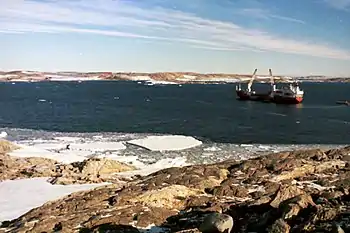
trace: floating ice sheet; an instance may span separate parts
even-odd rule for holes
[[[202,142],[192,137],[187,136],[175,135],[170,135],[168,136],[149,136],[143,139],[137,139],[128,141],[129,144],[131,144],[145,148],[149,150],[156,151],[167,151],[182,150],[187,149],[198,146],[202,144]]]

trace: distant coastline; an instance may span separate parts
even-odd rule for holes
[[[114,80],[137,81],[146,81],[154,83],[169,84],[176,84],[195,83],[199,84],[212,83],[229,83],[246,82],[251,79],[251,74],[236,74],[214,73],[177,72],[140,73],[128,72],[48,72],[26,71],[8,71],[10,72],[0,71],[0,82],[29,82],[52,81],[85,81]],[[350,82],[350,77],[310,76],[296,77],[284,76],[274,76],[275,82],[286,82],[294,80],[302,82]],[[258,75],[256,81],[259,82],[269,82],[269,76],[265,75]]]

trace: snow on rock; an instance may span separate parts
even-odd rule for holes
[[[52,201],[56,199],[61,198],[74,192],[86,190],[90,189],[107,184],[107,183],[94,184],[74,185],[52,185],[47,182],[47,178],[30,178],[32,179],[9,180],[4,181],[0,183],[0,221],[11,220],[17,218],[22,215],[34,208],[38,207],[49,201]]]
[[[75,76],[57,75],[45,75],[45,77],[52,81],[93,81],[104,80],[98,76],[83,77],[81,76]]]
[[[172,85],[179,84],[175,82],[167,81],[155,80],[151,79],[151,80],[146,81],[146,85],[155,85],[159,84]]]
[[[55,139],[59,141],[50,141],[38,140],[39,143],[35,143],[34,145],[18,144],[20,148],[9,153],[10,156],[19,157],[38,157],[52,159],[58,162],[63,163],[70,163],[74,162],[81,161],[102,152],[110,151],[117,151],[127,149],[123,142],[88,142],[82,143],[78,142],[79,137],[56,137]]]
[[[129,80],[136,81],[147,81],[152,79],[148,76],[131,76],[127,78],[131,79]]]
[[[116,175],[122,177],[131,177],[135,175],[137,175],[146,176],[150,174],[166,168],[175,167],[180,167],[190,165],[185,157],[182,157],[174,159],[169,158],[165,159],[162,159],[153,164],[145,165],[137,161],[138,162],[131,165],[133,165],[138,169],[136,170],[121,172],[117,173]]]
[[[141,233],[158,233],[169,232],[169,229],[167,228],[155,226],[156,225],[152,224],[144,228],[138,228],[138,231]],[[134,225],[133,225],[134,227],[136,226]]]
[[[196,79],[198,77],[196,76],[188,75],[184,75],[181,77],[176,79],[179,81],[191,81]]]
[[[202,142],[194,138],[189,136],[175,135],[171,135],[167,136],[149,136],[143,139],[137,139],[128,141],[127,143],[145,148],[152,151],[171,151],[182,150],[198,146],[202,144]]]
[[[0,138],[4,138],[8,136],[7,132],[3,131],[1,131],[0,136]]]
[[[205,82],[219,82],[234,83],[240,82],[242,80],[235,78],[203,78],[205,79],[200,79],[194,80],[192,81]]]
[[[53,152],[46,149],[44,148],[48,148],[48,145],[43,144],[43,145],[30,146],[24,145],[20,145],[20,148],[9,153],[7,153],[11,156],[16,157],[28,158],[26,157],[38,157],[52,159],[59,162],[64,163],[70,163],[79,161],[83,161],[90,152],[79,152],[79,153],[72,151],[66,151],[63,153]]]

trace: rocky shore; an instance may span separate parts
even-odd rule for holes
[[[0,81],[7,82],[30,81],[34,82],[47,81],[76,81],[99,80],[117,80],[148,81],[183,84],[186,83],[197,83],[228,82],[238,82],[250,80],[252,74],[248,73],[246,74],[224,73],[208,73],[186,72],[157,72],[153,73],[129,72],[49,72],[27,71],[10,71],[8,72],[0,71]],[[350,77],[338,77],[316,76],[305,76],[303,77],[294,77],[295,78],[300,81],[323,82],[350,82]],[[278,76],[274,76],[276,82],[284,82],[292,79],[292,77],[277,75]],[[269,82],[270,77],[263,73],[259,77],[259,81]]]
[[[103,158],[89,158],[80,162],[75,162],[67,164],[63,164],[51,159],[38,157],[18,158],[7,155],[10,152],[18,148],[17,146],[5,140],[0,140],[0,181],[7,180],[11,180],[24,178],[43,177],[51,177],[47,180],[52,184],[59,184],[63,185],[70,184],[83,184],[96,183],[109,182],[111,183],[120,182],[120,180],[115,174],[120,172],[136,170],[137,169],[133,166],[109,159]]]
[[[213,226],[225,231],[224,226],[229,225],[227,229],[232,228],[232,232],[350,232],[350,146],[341,149],[325,150],[304,150],[276,153],[244,161],[235,161],[231,160],[213,164],[187,166],[179,168],[168,168],[143,177],[139,176],[128,182],[120,182],[116,179],[110,179],[111,184],[88,191],[74,193],[58,200],[52,201],[32,210],[16,219],[2,223],[0,232],[143,232],[147,231],[160,232],[214,232]],[[77,174],[82,173],[81,164],[75,166],[71,164],[60,168],[63,172],[68,170]],[[2,167],[2,179],[14,177],[20,173],[4,174],[8,172]],[[3,158],[8,158],[2,152],[0,164],[4,164]],[[97,179],[98,174],[88,174]],[[65,175],[75,180],[80,178]],[[41,174],[37,172],[32,176]],[[48,168],[53,164],[48,163]],[[62,178],[62,183],[67,182]],[[220,221],[214,219],[219,217]]]

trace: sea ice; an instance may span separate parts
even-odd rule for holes
[[[121,142],[94,142],[92,143],[76,143],[70,144],[70,148],[73,150],[83,150],[96,152],[105,151],[110,151],[121,150],[126,149],[126,146]]]
[[[202,144],[202,142],[194,138],[189,136],[175,135],[170,135],[168,136],[149,136],[143,139],[137,139],[128,141],[127,143],[145,148],[149,150],[156,151],[169,151],[182,150],[198,146]]]
[[[63,197],[74,192],[86,190],[90,189],[107,184],[107,183],[94,184],[74,185],[52,185],[46,181],[48,178],[30,178],[32,179],[8,180],[4,181],[0,183],[0,221],[11,220],[17,218],[32,209],[40,206],[47,202]]]
[[[61,136],[63,137],[54,137],[55,141],[56,140],[67,142],[73,142],[83,139],[80,137],[67,137]]]

